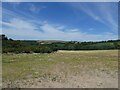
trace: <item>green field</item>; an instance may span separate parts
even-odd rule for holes
[[[117,79],[118,67],[118,51],[116,50],[94,50],[92,51],[58,51],[53,53],[47,54],[48,53],[42,54],[35,54],[37,53],[31,54],[4,54],[2,55],[3,75],[3,87],[74,87],[83,87],[81,88],[88,87],[99,87],[103,88],[108,87],[108,88],[113,87],[117,87],[117,83],[118,77]]]

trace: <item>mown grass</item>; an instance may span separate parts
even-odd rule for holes
[[[66,76],[71,74],[72,75],[80,74],[83,72],[88,72],[96,70],[111,71],[117,71],[118,65],[118,51],[116,50],[99,50],[97,51],[59,51],[54,53],[46,54],[3,54],[2,56],[3,74],[3,83],[9,81],[13,82],[17,80],[27,80],[33,78],[33,79],[36,78],[42,77],[47,78],[49,79],[50,77],[52,81],[54,81],[59,78],[59,79],[64,77],[65,79],[66,77]]]

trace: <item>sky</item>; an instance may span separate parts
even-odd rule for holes
[[[2,22],[0,22],[0,24],[2,24],[2,33],[9,37],[14,39],[15,40],[52,40],[79,41],[91,41],[112,40],[118,39],[118,3],[116,2],[66,2],[2,2],[2,12],[2,16],[0,16],[1,19],[2,17]]]

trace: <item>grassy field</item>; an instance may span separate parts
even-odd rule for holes
[[[61,87],[66,88],[70,87],[75,88],[111,88],[118,87],[118,75],[117,77],[118,69],[118,51],[116,50],[96,50],[94,51],[59,51],[54,53],[46,54],[3,54],[2,58],[3,72],[3,87],[31,87],[46,88],[48,87],[57,88]]]

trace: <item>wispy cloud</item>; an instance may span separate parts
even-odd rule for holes
[[[1,18],[5,19],[9,19],[8,20],[12,18],[17,18],[26,20],[26,19],[31,21],[34,20],[40,20],[38,18],[33,16],[30,14],[25,14],[27,13],[19,10],[13,11],[7,8],[7,9],[2,7],[2,13],[3,17]],[[39,22],[40,24],[40,21]]]
[[[46,40],[50,39],[55,40],[53,39],[60,40],[75,40],[82,41],[83,39],[89,41],[95,40],[93,41],[101,40],[116,39],[117,37],[118,36],[111,34],[113,33],[106,33],[98,35],[86,33],[84,32],[80,32],[80,30],[76,29],[77,28],[66,30],[61,30],[59,27],[51,25],[50,23],[45,23],[41,24],[38,26],[37,27],[34,23],[27,21],[22,20],[20,19],[14,18],[12,19],[8,22],[2,22],[4,23],[1,23],[7,27],[3,27],[3,33],[7,34],[9,37],[13,37],[15,39],[48,39]],[[35,30],[38,29],[40,30]]]
[[[92,31],[96,30],[94,28],[89,28],[88,30]]]
[[[117,5],[117,3],[112,4],[110,3],[92,3],[92,7],[87,7],[89,6],[85,3],[79,4],[81,3],[75,4],[77,3],[73,4],[75,3],[69,3],[67,4],[79,10],[82,10],[84,12],[94,20],[95,20],[105,25],[110,28],[112,28],[112,29],[115,33],[118,29],[117,14],[118,16],[117,10],[118,12],[117,8],[118,10]],[[113,6],[114,8],[115,9],[112,8]],[[92,8],[93,7],[95,8]]]
[[[118,28],[118,3],[105,3],[107,4],[102,5],[104,4],[97,4],[96,6],[99,10],[101,14],[102,20],[103,21],[105,21],[105,24],[114,30],[116,30],[117,32]]]
[[[2,22],[2,3],[0,3],[0,22]],[[0,35],[2,32],[2,24],[0,24]]]
[[[58,40],[67,40],[88,41],[94,41],[103,40],[116,39],[118,38],[116,34],[108,32],[106,32],[98,34],[94,34],[88,33],[88,31],[80,29],[81,28],[71,28],[68,26],[64,24],[60,25],[57,23],[51,23],[46,20],[45,21],[38,18],[29,14],[28,13],[17,10],[14,13],[13,11],[9,9],[3,8],[3,22],[1,22],[3,26],[3,33],[5,33],[8,37],[12,37],[14,39],[40,39],[45,40],[43,39],[49,40],[47,39]],[[80,5],[73,6],[72,4],[72,7],[74,7],[78,9],[78,10],[82,10],[84,12],[89,16],[96,21],[101,23],[105,25],[110,28],[114,28],[114,32],[117,28],[117,23],[115,19],[114,20],[114,15],[112,9],[111,11],[111,6],[107,5],[106,7],[101,5],[96,5],[96,9],[100,11],[99,12],[98,14],[94,12],[95,11],[90,8],[89,9],[86,5],[78,6]],[[31,4],[27,9],[34,13],[35,12],[41,12],[39,11],[46,8],[48,8],[43,6],[38,8],[33,4]],[[91,28],[89,28],[89,30],[93,30],[95,28],[93,27]],[[109,11],[107,12],[106,12],[106,8]],[[105,10],[103,10],[104,8]]]
[[[29,8],[30,11],[34,13],[38,13],[43,9],[48,8],[45,6],[40,6],[38,7],[33,4],[29,4],[30,7]]]

